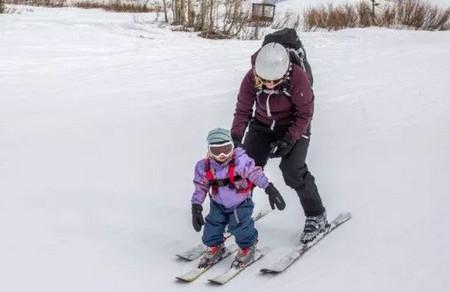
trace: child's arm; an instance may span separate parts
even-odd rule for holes
[[[204,160],[201,160],[196,164],[194,173],[194,177],[193,181],[195,189],[191,199],[192,207],[192,223],[195,231],[199,232],[204,224],[204,219],[202,213],[202,209],[203,211],[202,205],[205,199],[209,189],[209,183],[205,176],[204,165]]]
[[[201,205],[204,201],[209,190],[209,183],[207,179],[206,178],[204,168],[204,160],[198,161],[195,167],[193,183],[194,183],[194,188],[195,188],[191,199],[191,203],[193,204],[197,204]]]
[[[269,179],[265,175],[261,167],[255,166],[255,163],[253,159],[249,157],[245,152],[239,156],[239,161],[237,164],[237,171],[240,176],[248,179],[254,184],[260,188],[265,190],[269,185]]]
[[[253,159],[251,158],[244,152],[243,154],[239,156],[238,169],[238,173],[241,177],[249,179],[253,183],[257,186],[263,189],[268,196],[269,202],[272,209],[276,208],[280,210],[284,209],[286,205],[283,198],[279,192],[268,179],[263,172],[261,167],[256,167]]]

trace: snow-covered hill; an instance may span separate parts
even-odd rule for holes
[[[195,34],[170,32],[148,24],[135,24],[132,15],[73,9],[34,9],[34,13],[0,15],[0,291],[210,291],[217,288],[205,284],[205,276],[189,286],[174,282],[174,276],[188,270],[192,265],[176,261],[174,254],[199,241],[200,234],[193,231],[190,222],[190,200],[194,162],[206,154],[205,135],[213,127],[230,125],[239,83],[250,64],[249,57],[260,45],[259,41],[214,41],[199,39]],[[267,173],[285,196],[288,206],[284,212],[276,212],[258,223],[261,244],[274,248],[267,257],[226,286],[225,291],[369,291],[445,292],[449,290],[450,236],[449,230],[450,120],[450,33],[405,31],[378,29],[354,29],[330,33],[322,32],[301,34],[315,74],[316,111],[308,164],[315,175],[330,217],[342,211],[352,211],[354,218],[315,248],[285,273],[276,277],[262,277],[257,269],[282,254],[295,244],[303,219],[296,194],[284,185],[276,160],[270,162]],[[266,204],[266,194],[258,190],[254,196],[258,209]],[[225,264],[211,270],[211,276],[225,269]]]

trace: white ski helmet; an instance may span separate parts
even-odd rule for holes
[[[271,42],[265,45],[261,48],[257,55],[255,63],[255,70],[257,75],[262,78],[266,80],[276,80],[281,79],[285,75],[289,68],[290,63],[289,54],[283,45],[276,43]]]

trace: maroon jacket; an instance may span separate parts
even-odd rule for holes
[[[291,96],[279,91],[273,92],[267,91],[263,92],[258,95],[255,85],[253,69],[249,70],[241,84],[232,125],[231,134],[237,137],[243,137],[245,131],[252,116],[254,103],[256,104],[255,117],[258,121],[268,126],[287,126],[287,136],[294,142],[301,138],[302,135],[308,132],[313,113],[313,93],[306,73],[298,65],[294,64],[290,73],[289,88],[288,92]]]

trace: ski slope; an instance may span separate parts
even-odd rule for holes
[[[176,261],[175,254],[199,241],[200,235],[191,228],[190,201],[194,163],[206,154],[205,136],[210,128],[230,125],[239,84],[250,64],[249,56],[261,45],[259,41],[215,41],[200,39],[195,34],[171,32],[149,22],[151,17],[140,16],[137,23],[131,14],[115,14],[94,10],[33,8],[33,12],[24,10],[21,15],[0,15],[0,232],[0,292],[63,291],[210,291],[217,288],[226,291],[344,291],[447,292],[450,288],[448,269],[450,262],[449,204],[450,148],[450,32],[399,31],[383,29],[356,29],[302,34],[315,77],[316,106],[308,164],[315,176],[330,218],[343,211],[352,211],[353,219],[334,232],[282,275],[267,278],[258,273],[260,266],[271,262],[294,246],[304,219],[296,194],[284,185],[276,160],[269,162],[266,173],[286,198],[287,207],[283,212],[277,211],[258,222],[260,244],[272,247],[270,254],[222,288],[208,286],[206,279],[225,270],[227,265],[220,265],[192,284],[184,285],[173,280],[176,275],[186,272],[193,265]],[[257,209],[267,205],[265,194],[259,190],[254,194]]]

